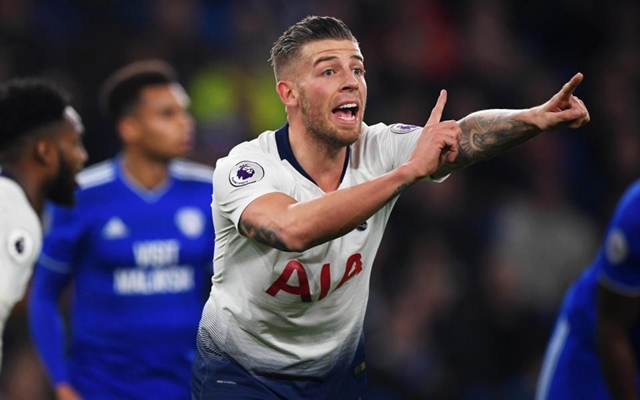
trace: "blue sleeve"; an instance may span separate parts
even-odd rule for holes
[[[614,291],[625,295],[640,296],[640,184],[637,183],[629,189],[620,201],[607,229],[603,247],[597,262],[601,272],[600,281],[607,287]]]
[[[51,270],[38,263],[35,268],[29,302],[28,315],[31,338],[40,356],[44,363],[50,378],[54,385],[63,382],[67,382],[67,368],[65,358],[65,329],[59,306],[59,300],[61,295],[71,279],[71,275],[59,273]]]
[[[35,267],[30,294],[28,316],[30,330],[33,342],[45,366],[52,381],[56,384],[67,380],[67,370],[65,358],[66,341],[64,324],[59,305],[60,298],[73,277],[73,263],[82,235],[82,220],[78,214],[77,208],[66,208],[48,205],[47,213],[50,217],[50,225],[46,230],[44,237],[41,255]]]

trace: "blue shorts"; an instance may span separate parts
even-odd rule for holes
[[[334,373],[323,378],[273,377],[256,376],[251,374],[231,359],[224,355],[211,353],[199,348],[193,364],[191,383],[192,400],[245,399],[267,400],[274,399],[302,400],[317,399],[357,400],[362,398],[366,392],[367,382],[367,372],[365,366],[363,344],[361,339],[361,345],[354,358],[353,367],[348,372]]]

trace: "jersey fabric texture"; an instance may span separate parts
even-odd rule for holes
[[[23,189],[14,181],[6,176],[0,175],[0,370],[2,366],[2,336],[5,324],[15,304],[22,299],[33,270],[33,266],[41,249],[42,241],[42,230],[39,217],[32,207]]]
[[[92,167],[80,173],[76,204],[73,208],[51,207],[51,227],[45,234],[42,255],[37,263],[30,303],[30,323],[33,339],[54,383],[68,382],[86,399],[189,399],[190,370],[195,352],[195,342],[199,318],[209,287],[215,238],[210,213],[213,169],[185,161],[175,161],[169,166],[170,177],[164,186],[153,191],[147,191],[136,185],[122,170],[120,158],[115,158]],[[62,318],[58,306],[61,295],[71,281],[70,340],[65,346]]]
[[[567,292],[547,350],[537,390],[537,399],[609,399],[596,348],[596,312],[597,288],[600,284],[615,292],[628,296],[640,297],[640,181],[636,181],[621,198],[606,230],[604,242],[593,263],[577,280]],[[634,346],[636,363],[640,366],[640,324],[636,323],[630,333]]]
[[[287,124],[281,130],[264,132],[255,140],[238,145],[226,157],[219,160],[214,173],[213,219],[217,234],[211,295],[204,308],[198,335],[198,348],[201,359],[194,366],[193,392],[196,399],[208,399],[220,394],[224,398],[244,398],[243,390],[250,381],[260,388],[261,397],[268,398],[262,391],[276,398],[357,398],[365,386],[366,376],[362,332],[369,291],[371,268],[388,219],[396,199],[392,200],[364,223],[344,236],[302,252],[283,252],[248,239],[239,233],[238,226],[243,211],[252,201],[268,193],[281,192],[300,202],[316,198],[324,194],[297,162],[291,149]],[[417,126],[377,124],[363,127],[359,140],[348,148],[339,190],[361,184],[395,169],[409,157],[422,130]],[[235,379],[237,365],[247,374],[242,380]],[[228,371],[220,366],[230,362]]]

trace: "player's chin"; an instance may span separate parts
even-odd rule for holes
[[[337,124],[338,128],[341,132],[346,135],[358,137],[361,131],[362,123],[362,121],[357,120],[357,121],[346,123],[341,123]]]
[[[178,145],[170,151],[165,154],[165,158],[169,161],[172,159],[178,158],[182,158],[188,156],[191,152],[193,147],[189,146]]]

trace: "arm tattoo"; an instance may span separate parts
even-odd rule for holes
[[[252,225],[245,221],[241,220],[239,225],[240,233],[247,237],[260,243],[282,251],[291,251],[280,237],[275,232],[264,227],[259,227]]]
[[[541,130],[534,125],[520,120],[514,112],[503,110],[489,110],[474,113],[462,119],[459,123],[462,133],[458,148],[459,152],[454,162],[445,164],[431,177],[442,177],[453,171],[467,166],[479,161],[487,160],[506,152],[524,143],[539,134]]]

